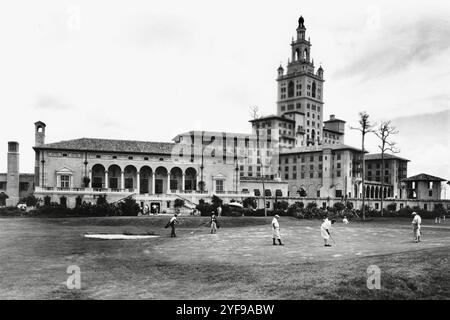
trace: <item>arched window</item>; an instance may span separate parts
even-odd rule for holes
[[[306,60],[307,60],[307,56],[308,52],[306,48],[305,48],[303,52],[303,59]]]
[[[295,61],[299,61],[300,59],[300,50],[298,47],[295,51],[295,57],[294,55]]]
[[[292,81],[291,80],[288,84],[288,97],[293,97],[294,95],[294,82]]]
[[[315,98],[316,96],[316,85],[314,81],[312,84],[312,97]]]

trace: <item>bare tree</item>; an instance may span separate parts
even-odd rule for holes
[[[250,109],[250,115],[253,120],[255,120],[259,118],[260,118],[260,114],[259,107],[257,106],[251,106]]]
[[[385,178],[385,164],[384,159],[386,151],[389,151],[393,153],[398,153],[399,149],[396,147],[396,143],[389,140],[392,135],[398,134],[399,131],[391,125],[391,121],[385,121],[380,124],[378,129],[376,130],[375,135],[381,140],[381,144],[378,146],[381,151],[382,172],[381,177],[381,197],[380,195],[381,201],[381,216],[383,216],[383,205],[384,193],[383,193]]]
[[[262,168],[261,175],[261,179],[263,191],[264,211],[265,216],[267,216],[266,197],[265,190],[264,171],[264,167],[261,158],[260,137],[258,128],[256,128],[257,144],[257,157]],[[257,106],[251,106],[250,109],[251,116],[253,120],[259,119],[261,116],[260,117],[259,107]]]
[[[365,220],[365,136],[367,133],[374,132],[374,128],[375,124],[371,124],[369,120],[369,114],[365,111],[359,113],[360,120],[359,121],[359,127],[350,127],[351,129],[360,131],[362,136],[362,149],[363,153],[362,154],[362,219]]]

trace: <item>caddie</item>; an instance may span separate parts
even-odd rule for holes
[[[276,245],[276,240],[278,240],[279,244],[280,245],[284,245],[281,241],[280,228],[278,220],[280,218],[279,215],[275,215],[272,221],[272,233],[273,245]]]
[[[325,217],[321,226],[321,235],[324,240],[324,246],[329,247],[332,245],[328,243],[330,237],[331,221],[327,218],[329,217]]]
[[[411,213],[414,217],[412,222],[413,232],[413,238],[416,243],[420,242],[421,234],[421,217],[415,212]]]

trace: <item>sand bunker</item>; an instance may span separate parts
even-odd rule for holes
[[[160,236],[152,235],[134,235],[114,234],[85,234],[84,237],[89,238],[97,239],[112,240],[132,240],[147,239],[159,237]]]

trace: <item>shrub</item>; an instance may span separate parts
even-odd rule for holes
[[[223,200],[217,196],[215,195],[213,195],[211,201],[213,206],[216,208],[220,206],[222,206]]]
[[[137,204],[135,199],[131,198],[126,198],[118,204],[119,214],[122,216],[137,216],[140,211],[140,206]]]
[[[391,203],[387,205],[387,209],[388,211],[395,212],[397,209],[397,204],[395,203]]]
[[[317,203],[315,202],[312,202],[308,203],[306,208],[307,210],[311,210],[317,208]]]
[[[44,199],[44,205],[50,205],[51,201],[51,197],[49,196],[45,196]]]
[[[354,206],[352,202],[348,201],[347,203],[346,201],[346,209],[349,210],[353,210],[354,208]]]
[[[304,218],[303,208],[304,206],[302,202],[295,202],[295,203],[289,206],[287,210],[287,214],[290,216],[292,216],[298,218]]]
[[[335,212],[339,214],[340,213],[346,208],[345,204],[341,202],[338,202],[334,203],[333,207],[335,210]]]
[[[15,206],[11,207],[10,206],[8,207],[4,207],[0,208],[0,216],[21,216],[25,214],[25,212],[24,212]]]
[[[8,195],[3,192],[0,192],[0,206],[5,206],[6,204],[6,199],[10,198],[9,197]]]
[[[175,199],[174,203],[174,207],[176,208],[180,208],[184,206],[185,204],[185,200],[178,198],[176,199]]]
[[[277,211],[283,211],[283,212],[287,210],[289,206],[288,202],[286,201],[278,201],[274,203],[274,210]]]
[[[442,217],[447,213],[445,209],[444,208],[443,204],[437,204],[434,206],[433,215],[435,217]]]
[[[223,205],[222,207],[222,211],[221,215],[224,216],[242,216],[244,211],[243,210],[242,208],[232,207],[228,205]]]
[[[255,208],[257,207],[257,203],[256,198],[252,197],[248,197],[243,200],[243,204],[244,208]]]
[[[28,206],[34,207],[38,205],[41,201],[40,199],[36,197],[32,194],[29,195],[20,199],[20,203],[24,203]]]
[[[107,204],[107,200],[106,197],[108,196],[104,195],[99,195],[96,201],[96,204],[99,205]]]
[[[196,207],[197,210],[200,211],[200,215],[203,216],[209,216],[211,215],[213,210],[214,210],[214,206],[209,203],[207,203],[202,199],[201,199]]]

